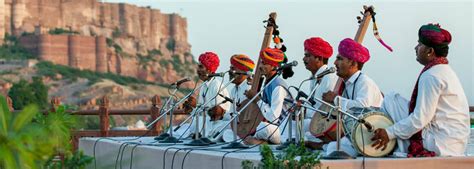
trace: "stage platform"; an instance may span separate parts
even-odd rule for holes
[[[79,149],[84,151],[86,155],[95,156],[96,162],[88,166],[89,169],[129,168],[140,169],[160,169],[164,168],[169,169],[222,169],[236,169],[241,168],[241,162],[245,160],[250,160],[257,164],[260,162],[261,157],[259,153],[258,147],[234,152],[235,149],[226,150],[220,148],[226,144],[213,145],[206,147],[196,147],[186,146],[182,143],[176,144],[168,144],[158,143],[151,137],[145,137],[137,139],[133,137],[113,138],[81,138],[79,144]],[[410,159],[404,158],[365,158],[365,169],[400,169],[404,168],[435,169],[474,169],[474,156],[467,156],[465,157],[446,157],[424,158],[414,158]],[[329,169],[363,169],[363,158],[359,156],[356,160],[321,160],[321,164],[320,168],[325,169],[329,167]],[[184,140],[185,144],[191,140]],[[472,143],[470,148],[473,148]]]

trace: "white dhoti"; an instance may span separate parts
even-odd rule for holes
[[[256,133],[255,133],[254,137],[258,139],[267,140],[275,144],[280,144],[281,142],[280,138],[281,136],[280,130],[278,126],[276,125],[265,122],[260,122],[256,129]]]
[[[381,111],[385,113],[391,117],[394,122],[395,123],[403,119],[408,117],[408,109],[409,101],[401,96],[400,94],[391,92],[391,93],[385,95],[384,97],[384,101],[381,108]],[[408,149],[409,144],[410,146],[409,140],[397,139],[397,145],[394,151],[394,152],[401,153],[405,153],[405,157]]]
[[[223,127],[230,128],[230,125],[226,127],[226,126],[225,125],[230,121],[222,120],[210,121],[210,120],[209,116],[206,116],[205,132],[204,136],[209,138],[218,132],[223,128],[225,128]],[[188,130],[184,132],[185,136],[195,133],[196,127],[196,118],[194,118]],[[199,132],[202,132],[203,128],[203,117],[201,116],[197,116],[197,119],[199,123]]]
[[[385,113],[390,116],[395,123],[398,121],[408,117],[408,100],[404,98],[397,93],[389,93],[384,96],[384,100],[381,109],[381,111]],[[340,150],[345,152],[352,156],[356,156],[360,154],[357,151],[352,145],[352,143],[348,137],[342,137],[340,143]],[[408,145],[409,147],[409,140],[397,139],[397,145],[394,151],[397,156],[406,156]],[[331,153],[336,150],[336,142],[334,141],[328,144],[328,145],[323,147],[327,155]]]

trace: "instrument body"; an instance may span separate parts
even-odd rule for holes
[[[354,148],[361,154],[372,157],[382,157],[390,153],[394,150],[396,143],[396,138],[389,141],[385,150],[380,149],[378,150],[371,146],[374,142],[370,140],[373,137],[374,133],[369,131],[363,124],[358,122],[354,119],[346,116],[343,121],[344,131],[346,135],[351,141]],[[375,128],[386,128],[393,125],[394,123],[390,116],[382,112],[378,109],[374,108],[353,108],[349,111],[360,119],[364,120],[369,123]]]
[[[257,103],[257,101],[254,101],[248,105],[240,114],[238,118],[237,134],[240,138],[244,138],[255,133],[256,129],[260,122],[264,120],[264,116],[263,116]],[[276,14],[277,13],[273,12],[269,14],[269,19],[265,21],[267,23],[264,38],[262,44],[261,51],[270,46],[271,38],[272,40],[272,35],[276,25],[275,21],[276,19]],[[262,82],[262,74],[260,68],[261,64],[261,60],[259,56],[256,66],[254,75],[252,79],[251,86],[251,91],[256,91],[257,94]],[[239,104],[242,106],[247,104],[251,98],[248,99]],[[239,106],[237,110],[240,111],[241,107]],[[232,127],[236,127],[233,124]]]

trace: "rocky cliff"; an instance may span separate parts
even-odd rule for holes
[[[115,73],[128,76],[132,76],[151,81],[170,83],[184,76],[193,76],[196,65],[190,52],[191,47],[187,40],[187,23],[186,19],[176,14],[162,14],[160,10],[120,3],[102,3],[94,0],[0,0],[0,24],[0,38],[7,34],[19,36],[23,45],[37,54],[40,59],[77,68],[105,72]],[[67,30],[71,32],[78,32],[74,35],[48,35],[55,29]],[[192,85],[187,83],[188,87]]]

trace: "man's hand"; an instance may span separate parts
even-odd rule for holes
[[[192,96],[188,98],[183,104],[185,113],[190,113],[193,109],[194,108],[196,107],[197,103],[197,102],[195,97]]]
[[[370,139],[375,142],[372,145],[373,148],[374,146],[376,150],[377,150],[381,148],[383,149],[381,150],[385,150],[389,141],[389,138],[387,133],[385,129],[379,128],[374,131],[374,136]]]
[[[247,97],[249,99],[253,98],[257,93],[256,91],[246,90],[248,91],[244,91],[246,92],[244,93]],[[257,97],[254,101],[256,102],[260,100],[260,98],[258,95]]]
[[[329,92],[324,93],[322,96],[323,101],[330,103],[333,103],[335,98],[337,95],[337,94],[332,91],[327,91]]]
[[[208,114],[210,118],[210,121],[221,120],[222,120],[223,116],[225,112],[223,108],[220,106],[216,106],[214,107],[208,111]]]

